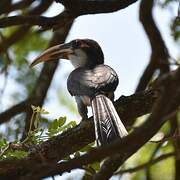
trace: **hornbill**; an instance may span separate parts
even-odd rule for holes
[[[83,119],[87,119],[87,106],[91,106],[92,108],[93,115],[95,127],[96,141],[98,146],[103,146],[110,143],[119,137],[121,138],[127,135],[127,132],[118,115],[112,102],[114,99],[114,92],[119,82],[118,77],[116,73],[112,68],[107,65],[104,65],[104,56],[101,48],[97,42],[93,40],[87,39],[77,39],[68,43],[57,45],[52,47],[48,49],[44,52],[32,62],[31,67],[41,62],[52,60],[56,60],[61,58],[70,60],[72,64],[75,68],[70,74],[67,81],[67,87],[70,94],[75,97],[79,113]]]

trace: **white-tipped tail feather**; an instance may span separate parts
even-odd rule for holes
[[[112,102],[109,98],[103,95],[98,95],[94,97],[91,103],[93,112],[94,121],[95,125],[96,141],[98,146],[102,146],[110,143],[119,137],[120,138],[121,138],[127,135],[128,133],[126,129],[120,119]]]

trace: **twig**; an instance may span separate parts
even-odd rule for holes
[[[151,166],[154,165],[154,164],[166,159],[171,157],[176,155],[175,154],[174,152],[170,152],[172,153],[167,153],[160,156],[154,159],[151,159],[153,160],[147,162],[135,167],[122,170],[117,171],[114,175],[117,175],[127,173],[133,173],[143,169]]]
[[[27,99],[23,101],[18,104],[15,105],[5,111],[0,113],[0,124],[4,123],[10,120],[10,118],[11,118],[16,115],[20,113],[24,112],[28,109],[27,108],[29,101],[29,99]]]
[[[0,153],[0,157],[3,156],[6,151],[10,148],[10,142]]]
[[[11,12],[16,10],[25,8],[31,5],[35,0],[22,0],[13,4],[10,3],[9,5],[3,6],[3,8],[0,8],[0,14],[7,13]]]
[[[53,26],[58,25],[60,27],[61,27],[69,23],[69,21],[71,21],[73,17],[71,17],[67,14],[69,13],[62,13],[57,16],[53,17],[47,17],[36,15],[23,15],[15,16],[5,17],[0,19],[0,28],[3,28],[18,25],[29,25],[31,26],[36,25],[40,26],[44,28],[53,28]]]

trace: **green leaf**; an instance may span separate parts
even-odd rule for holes
[[[51,122],[48,126],[48,131],[51,132],[52,130],[56,130],[58,126],[58,123],[56,118],[55,120]]]
[[[100,169],[100,162],[96,162],[90,165],[95,171],[99,171]]]
[[[76,122],[74,121],[73,121],[69,122],[69,123],[65,125],[60,128],[59,127],[59,131],[64,131],[70,128],[72,128],[76,126]]]
[[[8,144],[6,140],[7,139],[2,138],[4,139],[0,139],[0,148],[2,148]]]
[[[81,149],[80,148],[80,152],[86,152],[90,150],[90,148],[91,150],[95,143],[96,142],[94,142],[92,143],[91,143],[87,145]]]
[[[58,125],[59,127],[63,126],[66,122],[66,117],[61,117],[57,119]]]
[[[80,152],[78,151],[74,153],[74,157],[76,158],[80,157]]]
[[[40,124],[41,123],[43,123],[48,124],[49,122],[49,120],[47,118],[41,117],[39,119]]]
[[[37,107],[33,105],[31,105],[32,110],[35,111],[36,111],[36,109]]]
[[[27,152],[19,150],[14,151],[12,150],[8,150],[6,154],[5,153],[6,157],[6,158],[10,158],[21,159],[25,157],[26,155],[27,157]]]

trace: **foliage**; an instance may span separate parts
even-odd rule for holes
[[[51,36],[49,33],[39,33],[32,29],[33,30],[29,30],[29,33],[25,35],[23,39],[20,39],[17,43],[13,44],[10,51],[9,50],[4,54],[0,55],[0,58],[2,58],[2,64],[0,64],[0,72],[2,73],[6,73],[5,79],[10,79],[18,86],[26,91],[17,91],[15,88],[11,96],[13,96],[16,102],[17,101],[18,101],[30,95],[35,84],[35,80],[37,77],[39,73],[36,69],[29,69],[29,63],[30,63],[28,59],[34,54],[39,52],[46,48],[48,43]],[[10,38],[17,29],[18,28],[8,28],[0,31],[1,36],[5,39],[6,39]]]
[[[5,139],[3,137],[0,141],[0,147],[1,151],[0,156],[1,159],[8,158],[20,158],[24,157],[27,153],[25,150],[19,149],[21,150],[16,150],[14,151],[11,147],[14,145],[20,144],[24,146],[28,146],[28,147],[39,144],[67,130],[68,129],[73,127],[76,126],[76,122],[74,121],[66,122],[66,117],[59,117],[59,118],[52,121],[48,121],[47,119],[41,117],[41,115],[45,115],[49,113],[49,112],[42,108],[38,107],[32,106],[31,105],[33,112],[31,119],[31,123],[34,122],[34,125],[35,129],[33,130],[31,130],[32,126],[32,124],[30,125],[30,129],[29,129],[27,138],[22,142],[17,140],[13,142],[9,142]],[[88,146],[83,150],[86,150],[90,147]],[[43,125],[42,124],[47,126],[44,127],[40,127]],[[78,152],[74,154],[77,156]]]
[[[34,121],[34,125],[35,129],[31,131],[32,125],[32,123],[30,127],[27,138],[22,142],[20,141],[9,142],[5,139],[3,137],[0,141],[0,160],[13,158],[14,159],[20,159],[26,156],[28,152],[26,151],[28,150],[22,147],[28,147],[30,149],[31,146],[39,144],[53,137],[66,131],[70,128],[72,128],[76,126],[76,121],[72,121],[68,122],[67,121],[66,117],[60,117],[51,121],[47,120],[47,119],[42,117],[42,115],[45,115],[50,113],[44,109],[38,106],[37,107],[32,105],[31,105],[33,112],[31,119],[31,123]],[[80,150],[65,158],[63,159],[65,160],[72,159],[70,158],[78,157],[82,154],[83,154],[90,150],[94,145],[94,143],[91,143]],[[100,167],[100,164],[101,163],[97,162],[86,166],[84,166],[84,168],[90,175],[94,174],[98,171]],[[18,147],[20,146],[21,148],[17,149],[19,148],[14,149],[14,146]],[[42,125],[46,125],[43,128]]]
[[[170,24],[170,29],[173,37],[176,42],[179,42],[180,40],[180,5],[178,5],[179,2],[179,0],[162,0],[162,1],[160,0],[159,3],[160,7],[165,8],[163,9],[167,8],[168,9],[170,7],[175,4],[177,5],[176,7],[179,7],[175,10],[177,11],[175,17],[172,18]]]

